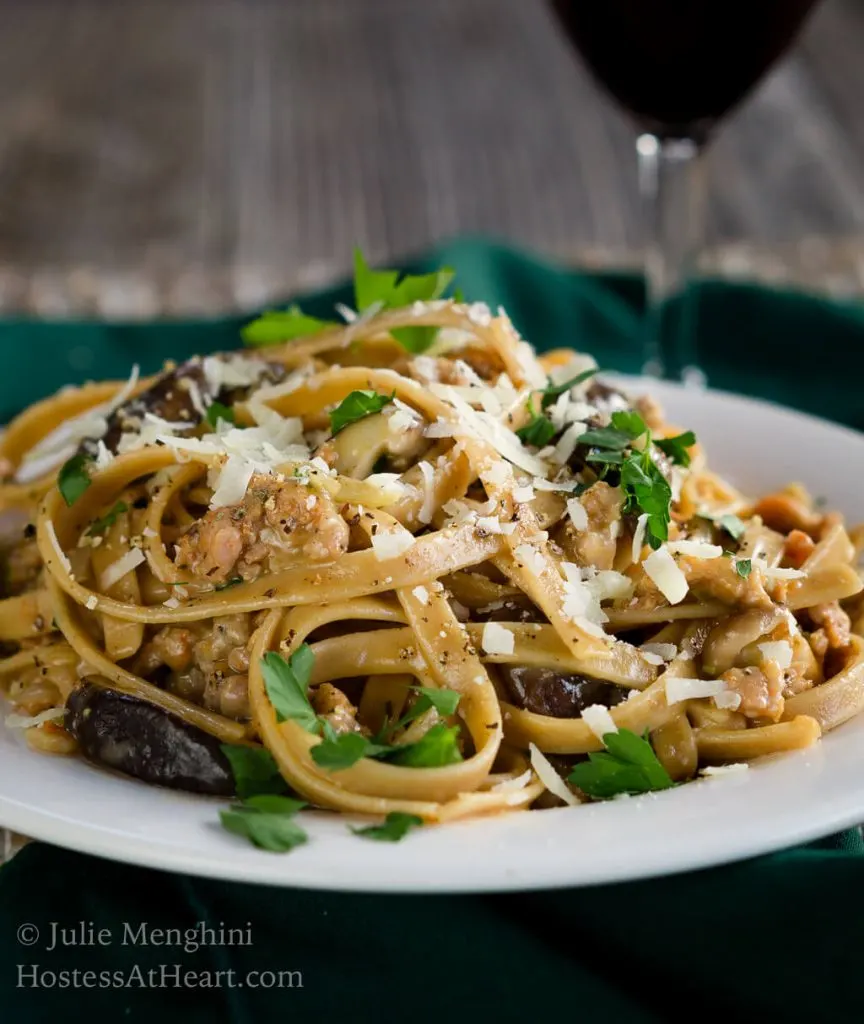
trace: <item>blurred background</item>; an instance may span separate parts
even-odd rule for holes
[[[395,260],[458,234],[484,234],[519,244],[546,255],[592,266],[638,265],[641,231],[631,125],[591,79],[540,0],[0,0],[0,311],[133,317],[180,315],[252,307],[345,274],[355,242],[374,260]],[[836,294],[856,294],[864,283],[864,2],[824,0],[793,50],[727,122],[710,151],[709,264],[725,274],[800,283]]]

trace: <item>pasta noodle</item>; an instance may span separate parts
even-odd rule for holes
[[[818,508],[800,486],[752,499],[709,470],[699,440],[667,422],[657,404],[600,383],[587,356],[563,350],[537,357],[504,314],[450,299],[381,310],[258,350],[198,358],[152,378],[66,389],[21,414],[0,439],[0,508],[18,524],[6,551],[6,592],[0,604],[0,684],[36,751],[83,755],[152,781],[132,709],[145,707],[150,740],[178,727],[215,770],[226,765],[219,743],[269,756],[287,786],[314,806],[351,814],[411,815],[430,822],[562,803],[548,772],[559,772],[577,799],[603,798],[606,783],[631,792],[694,779],[702,768],[805,747],[864,709],[864,649],[858,559],[864,530]],[[612,734],[636,744],[649,773],[634,783]],[[167,739],[159,782],[205,791],[173,764]],[[111,716],[102,714],[102,696],[123,695]],[[403,340],[423,328],[423,346]]]

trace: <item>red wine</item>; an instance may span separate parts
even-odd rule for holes
[[[551,0],[561,24],[595,76],[644,129],[666,137],[700,137],[742,99],[791,44],[816,0],[600,0]]]

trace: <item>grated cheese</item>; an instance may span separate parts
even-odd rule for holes
[[[688,591],[688,584],[685,576],[666,547],[661,547],[645,559],[643,566],[646,573],[670,604],[677,604],[684,600]]]
[[[568,514],[574,528],[578,531],[583,531],[588,529],[588,518],[586,510],[578,498],[567,499],[566,505]]]
[[[412,589],[412,593],[418,602],[425,606],[429,601],[429,594],[427,589],[423,585],[419,585]]]
[[[499,535],[507,535],[512,534],[515,530],[517,525],[515,522],[509,523],[503,523],[494,516],[489,516],[485,517],[478,517],[476,524],[476,528],[488,534]]]
[[[142,563],[146,561],[144,553],[139,548],[132,548],[115,561],[108,565],[101,575],[99,581],[101,589],[106,591]]]
[[[538,575],[543,572],[546,564],[545,560],[540,552],[530,544],[524,543],[517,546],[514,551],[516,558],[523,562],[527,568]]]
[[[581,422],[573,422],[566,430],[555,446],[552,457],[552,461],[561,466],[565,465],[568,461],[577,447],[578,439],[586,431],[586,425]]]
[[[762,565],[761,569],[765,578],[769,580],[794,580],[806,578],[807,573],[801,570],[790,568],[774,568]]]
[[[670,552],[684,554],[699,559],[713,559],[722,557],[723,553],[722,546],[710,544],[703,542],[686,539],[668,542],[667,547]]]
[[[509,655],[514,653],[514,634],[499,622],[490,621],[485,623],[481,637],[481,646],[486,653],[492,655]]]
[[[416,542],[414,536],[406,529],[400,527],[388,532],[378,531],[371,539],[372,547],[378,561],[384,561],[402,554]]]
[[[714,703],[718,709],[736,710],[739,708],[742,701],[741,695],[737,692],[732,690],[728,690],[714,696]]]
[[[759,643],[757,647],[762,655],[763,659],[775,662],[782,671],[789,668],[793,659],[793,652],[791,644],[787,641],[780,641]]]
[[[523,485],[515,488],[512,493],[513,500],[518,503],[528,503],[534,500],[535,496],[534,489],[529,485]]]
[[[677,646],[672,643],[649,642],[641,645],[640,650],[643,652],[653,654],[660,657],[663,662],[667,662],[672,660],[677,656],[678,650]]]
[[[262,359],[245,357],[241,355],[233,355],[227,358],[218,358],[214,356],[205,357],[202,363],[202,369],[208,390],[214,395],[224,388],[248,387],[258,383],[268,370],[267,364]]]
[[[726,691],[727,687],[725,682],[721,680],[704,680],[695,678],[669,677],[665,684],[666,700],[668,705],[687,700],[714,697]]]
[[[549,760],[533,742],[529,744],[530,760],[533,771],[549,792],[558,797],[570,806],[578,806],[581,802],[558,774]]]
[[[596,704],[585,708],[582,713],[582,719],[594,735],[602,742],[605,734],[618,732],[618,728],[614,721],[608,708],[603,705]]]
[[[482,475],[489,483],[499,487],[504,487],[509,482],[511,475],[511,471],[505,462],[501,461],[494,463],[485,470]]]
[[[707,777],[714,777],[730,775],[739,775],[744,772],[749,771],[749,766],[745,763],[733,763],[728,765],[716,766],[707,766],[701,769],[700,775]]]
[[[45,710],[33,716],[25,716],[17,714],[9,714],[4,719],[5,726],[12,729],[27,729],[41,726],[45,722],[61,720],[65,715],[65,707],[53,707]]]
[[[433,467],[426,461],[419,462],[419,469],[423,479],[423,502],[418,514],[418,518],[421,523],[426,524],[431,523],[434,513],[435,496],[434,475]]]
[[[91,595],[87,600],[85,604],[86,608],[91,611],[97,610],[98,604],[98,599],[95,595]]]
[[[570,492],[576,490],[579,485],[578,481],[550,481],[543,477],[535,477],[533,481],[533,485],[536,490],[555,492],[553,491]]]

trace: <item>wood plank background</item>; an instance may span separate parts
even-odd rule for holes
[[[92,306],[103,313],[148,315],[166,306],[175,312],[259,302],[299,285],[319,283],[343,272],[355,241],[381,260],[413,252],[435,240],[463,233],[493,234],[550,254],[600,261],[631,260],[641,240],[631,126],[597,90],[566,44],[541,0],[0,0],[0,309],[34,308],[47,314]],[[817,280],[839,292],[862,287],[864,206],[864,5],[858,0],[824,0],[795,50],[726,125],[710,154],[711,190],[709,237],[713,247],[725,246],[728,270]]]

